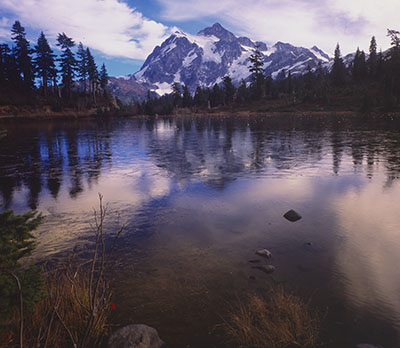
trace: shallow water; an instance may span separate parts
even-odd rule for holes
[[[109,226],[112,230],[118,221],[127,225],[118,245],[114,296],[116,307],[113,320],[120,323],[144,322],[157,328],[161,337],[173,347],[220,347],[225,344],[217,324],[222,322],[226,309],[241,295],[252,291],[265,292],[271,284],[281,284],[328,310],[324,339],[332,347],[353,347],[357,343],[374,343],[389,347],[399,346],[400,318],[400,216],[398,209],[400,202],[400,123],[390,118],[375,120],[360,118],[286,116],[278,117],[196,117],[134,119],[101,121],[40,122],[2,125],[9,135],[0,142],[0,195],[4,206],[20,212],[36,208],[47,216],[37,233],[39,245],[35,255],[38,259],[53,257],[91,240],[90,224],[100,191],[110,208]],[[267,247],[274,255],[270,261],[277,269],[271,276],[253,268],[254,250]],[[284,220],[283,213],[293,208],[304,217],[295,223]]]

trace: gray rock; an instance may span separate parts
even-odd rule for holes
[[[293,222],[300,220],[302,217],[301,215],[294,210],[290,210],[284,214],[284,218],[285,218],[290,221]]]
[[[359,344],[355,347],[358,348],[382,348],[384,347],[376,345],[368,344]]]
[[[275,267],[272,265],[261,265],[259,266],[253,266],[252,268],[260,270],[264,272],[265,273],[269,274],[274,272],[275,271]]]
[[[273,255],[272,254],[269,250],[265,249],[258,249],[260,250],[256,250],[255,254],[268,258],[269,258]]]
[[[113,333],[109,339],[108,344],[108,348],[161,348],[166,347],[164,343],[159,337],[157,331],[153,328],[146,325],[140,324],[136,324],[134,325],[129,325],[122,328]]]

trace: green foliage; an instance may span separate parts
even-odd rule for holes
[[[43,32],[41,32],[36,45],[34,51],[36,56],[33,61],[35,64],[35,70],[38,77],[42,79],[42,85],[45,98],[46,97],[48,84],[50,79],[55,79],[57,73],[55,63],[55,56],[52,50],[49,45],[47,40]]]
[[[61,72],[63,88],[65,89],[67,98],[71,97],[71,90],[77,67],[77,61],[74,54],[71,49],[71,48],[75,46],[75,42],[64,33],[59,33],[57,39],[57,44],[63,51],[59,60],[61,68],[60,71]]]
[[[233,103],[235,92],[235,88],[232,82],[232,80],[229,76],[225,76],[223,79],[224,93],[224,100],[226,105],[229,105]]]
[[[43,282],[41,276],[41,271],[39,268],[32,266],[24,270],[19,262],[23,257],[30,256],[36,245],[35,239],[31,232],[39,226],[42,220],[42,216],[34,211],[19,215],[15,215],[10,209],[0,213],[0,319],[10,315],[15,308],[19,305],[18,289],[15,281],[10,274],[13,273],[18,277],[21,283],[24,303],[24,308],[30,308],[41,299],[43,298]]]
[[[104,91],[108,83],[109,79],[109,75],[108,75],[106,67],[104,63],[103,63],[101,67],[100,73],[99,74],[100,86]]]
[[[82,43],[78,44],[77,59],[73,50],[75,45],[74,41],[64,33],[58,34],[57,45],[62,51],[61,55],[57,58],[50,46],[43,32],[41,32],[35,46],[31,50],[25,31],[20,22],[16,20],[11,31],[11,36],[14,43],[11,49],[6,43],[0,43],[0,105],[14,106],[30,106],[35,107],[50,106],[52,111],[60,112],[66,109],[74,108],[79,111],[97,106],[106,112],[115,107],[115,99],[105,90],[109,78],[104,65],[100,75],[97,69],[94,59],[88,48],[84,48]],[[82,88],[78,88],[75,77],[79,78]],[[34,83],[35,77],[37,79],[38,89]],[[60,71],[61,83],[57,77]]]
[[[249,58],[251,65],[249,66],[249,70],[251,74],[252,83],[251,87],[253,98],[259,99],[263,96],[264,92],[264,71],[263,67],[264,63],[262,59],[263,57],[259,49],[260,45],[256,45],[252,53]]]
[[[22,257],[30,255],[35,247],[35,239],[31,232],[38,227],[42,220],[42,216],[37,214],[36,212],[29,212],[22,215],[14,215],[13,211],[9,210],[0,213],[0,228],[1,232],[0,239],[0,267],[3,268],[14,269],[19,265],[19,261]]]
[[[15,21],[13,25],[11,31],[12,35],[12,39],[15,44],[13,55],[14,53],[18,75],[22,76],[23,86],[28,89],[33,87],[33,83],[34,77],[32,61],[31,55],[32,51],[30,47],[29,42],[26,38],[25,30],[22,26],[19,21]]]
[[[335,50],[334,57],[334,62],[332,67],[331,76],[332,82],[334,86],[339,87],[344,86],[346,77],[346,68],[343,62],[341,55],[339,43],[338,43]]]

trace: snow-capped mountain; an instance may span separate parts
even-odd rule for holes
[[[136,73],[120,80],[133,82],[156,92],[160,95],[172,92],[171,86],[175,82],[187,85],[190,91],[194,92],[197,86],[211,87],[216,83],[222,82],[223,77],[229,75],[237,85],[241,79],[248,79],[250,75],[248,68],[250,64],[249,58],[257,44],[263,56],[265,74],[277,78],[283,69],[293,75],[305,73],[309,65],[313,69],[321,62],[328,65],[332,58],[315,46],[311,48],[296,47],[287,43],[277,42],[273,47],[261,42],[256,42],[246,37],[237,37],[217,23],[212,26],[202,30],[196,35],[191,35],[178,30],[168,38],[159,46],[155,47],[153,51],[148,57],[140,70]]]

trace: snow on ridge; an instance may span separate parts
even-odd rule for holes
[[[167,83],[168,82],[164,82],[162,83],[156,83],[153,85],[157,86],[157,89],[152,89],[152,91],[155,91],[159,96],[163,96],[163,95],[172,93],[173,90],[172,89],[171,84]]]
[[[246,64],[248,58],[250,54],[249,52],[243,52],[241,56],[237,59],[233,61],[229,68],[228,73],[228,74],[231,78],[233,81],[238,82],[243,78],[249,77],[250,73],[248,69],[248,64]]]
[[[132,76],[131,74],[127,75],[124,75],[116,76],[117,79],[128,80],[130,80]]]
[[[138,81],[139,80],[143,77],[143,76],[147,69],[148,69],[149,65],[147,65],[147,66],[136,73],[134,75]]]
[[[175,42],[172,42],[172,43],[162,49],[161,52],[163,54],[165,54],[171,51],[178,46],[177,45]]]
[[[261,51],[261,53],[265,56],[269,56],[274,53],[275,53],[277,49],[275,46],[271,46],[273,47],[269,47],[266,51]]]
[[[199,56],[192,50],[185,58],[182,63],[182,67],[186,67],[190,66],[193,61]]]
[[[309,50],[316,58],[325,62],[329,62],[329,59],[325,58],[327,57],[322,56],[320,52],[319,52],[313,48],[310,48]]]
[[[241,44],[240,46],[246,51],[249,52],[253,52],[253,49],[255,48]]]
[[[220,41],[220,39],[213,35],[209,36],[195,35],[193,35],[186,33],[176,31],[174,35],[179,38],[181,37],[186,38],[189,42],[194,43],[198,46],[202,48],[211,42],[214,43]]]

